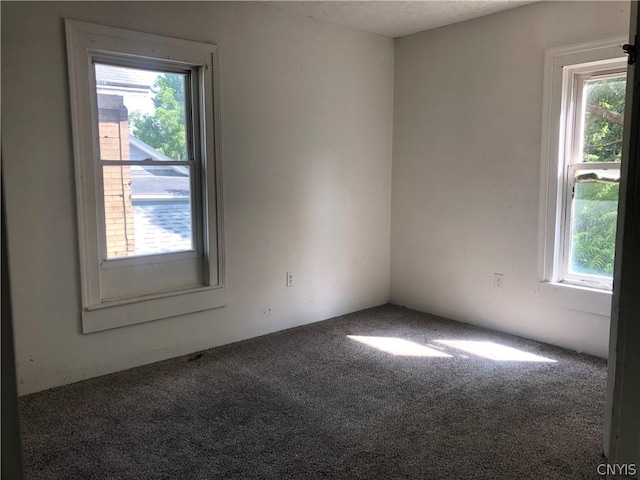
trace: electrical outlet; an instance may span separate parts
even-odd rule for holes
[[[503,289],[504,287],[504,274],[500,273],[494,273],[494,277],[493,284],[495,289]]]
[[[294,273],[292,272],[287,272],[286,275],[286,286],[289,287],[293,286],[294,284]]]

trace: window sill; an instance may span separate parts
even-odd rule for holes
[[[88,309],[84,309],[82,313],[82,332],[86,334],[167,318],[208,310],[224,307],[226,302],[226,289],[219,287],[207,287],[184,291],[168,293],[162,296],[154,296],[150,298],[128,299],[124,302],[113,302]]]
[[[535,297],[537,301],[563,308],[590,313],[606,317],[610,317],[611,311],[612,291],[597,289],[573,284],[549,282],[539,282],[535,290]]]

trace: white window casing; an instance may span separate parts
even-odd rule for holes
[[[225,305],[224,260],[218,64],[218,46],[154,35],[70,20],[66,20],[67,46],[75,164],[82,292],[82,328],[86,333],[216,308]],[[95,70],[93,66],[96,62],[110,65],[182,74],[186,80],[187,111],[186,116],[189,158],[161,162],[182,173],[189,172],[192,236],[192,248],[174,252],[116,258],[108,258],[106,246],[103,185],[103,165],[126,165],[132,161],[102,161],[100,154]],[[153,168],[160,163],[150,159],[135,162]]]
[[[619,163],[596,163],[581,162],[570,156],[582,151],[581,127],[575,113],[580,110],[576,103],[583,98],[581,90],[587,80],[626,72],[626,57],[621,47],[628,40],[624,37],[566,47],[549,49],[545,55],[541,166],[539,249],[539,297],[544,301],[550,299],[551,303],[567,303],[572,308],[608,316],[611,294],[611,280],[597,276],[576,275],[569,271],[568,253],[571,240],[571,216],[573,192],[576,176],[587,171],[592,171],[597,175],[604,171],[619,171]],[[576,301],[556,302],[557,298],[568,298],[573,296],[581,299]],[[557,288],[566,289],[562,295],[556,292]]]

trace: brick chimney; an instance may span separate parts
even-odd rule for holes
[[[126,257],[135,253],[135,234],[131,182],[131,167],[126,165],[103,166],[104,203],[107,250],[107,258]],[[100,155],[102,160],[130,160],[130,150],[128,120],[128,111],[123,102],[123,97],[119,95],[98,94],[98,111]]]

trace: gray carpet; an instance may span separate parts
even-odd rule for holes
[[[306,326],[66,386],[20,398],[26,479],[438,479],[599,479],[596,469],[600,463],[606,368],[604,360],[438,318],[396,306],[386,305]],[[488,341],[554,360],[550,362],[495,360],[443,344],[437,340]],[[447,357],[394,355],[352,339],[348,335],[398,338],[413,342]]]

